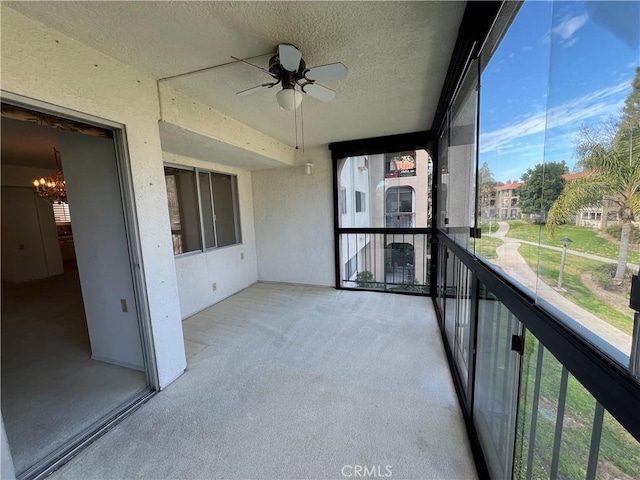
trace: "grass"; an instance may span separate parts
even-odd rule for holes
[[[598,230],[584,227],[580,227],[569,225],[557,226],[552,237],[544,225],[539,225],[522,221],[513,221],[509,223],[510,227],[507,236],[522,240],[554,246],[561,246],[559,239],[564,237],[568,237],[573,241],[568,248],[572,250],[601,256],[612,259],[617,260],[619,247],[617,245],[597,235]],[[629,251],[628,261],[636,264],[640,264],[640,252]]]
[[[496,250],[501,244],[502,246],[503,241],[497,238],[483,236],[475,242],[475,250],[476,254],[480,255],[487,259],[493,259],[497,258]]]
[[[499,226],[497,220],[490,222],[482,222],[481,221],[480,226],[482,232],[482,236],[490,233],[494,233],[498,230]]]
[[[604,263],[575,256],[568,256],[563,277],[563,287],[568,291],[563,295],[571,301],[627,334],[632,335],[633,319],[631,309],[628,316],[616,310],[593,294],[582,282],[581,276],[584,272],[593,270]],[[561,252],[545,249],[541,249],[532,245],[522,244],[518,250],[530,267],[535,271],[538,267],[539,261],[539,274],[542,280],[549,285],[555,285],[558,279],[561,256]]]
[[[569,375],[557,478],[571,480],[585,479],[588,461],[595,405],[595,399],[573,376]],[[543,358],[540,391],[540,400],[534,451],[533,471],[529,478],[549,478],[549,474],[552,458],[559,389],[562,366],[546,349]],[[610,414],[605,413],[600,446],[597,478],[640,478],[640,445]],[[531,335],[527,335],[523,365],[519,419],[517,430],[515,469],[515,478],[526,478],[526,469],[533,408],[532,400],[535,383],[538,341]],[[543,407],[545,415],[539,413]]]

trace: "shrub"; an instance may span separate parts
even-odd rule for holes
[[[617,225],[612,225],[606,228],[605,232],[620,241],[621,236],[622,224],[615,224]],[[630,239],[630,243],[640,243],[640,230],[637,226],[632,226],[631,230]]]
[[[600,287],[606,290],[614,290],[618,287],[613,281],[616,272],[617,264],[604,264],[592,270],[592,278],[598,285]],[[630,277],[631,272],[628,268],[625,274],[626,279]]]
[[[416,279],[412,279],[403,282],[394,287],[389,290],[394,291],[400,291],[418,293],[428,293],[429,289],[428,285],[423,285],[418,283]]]
[[[384,288],[384,284],[379,282],[375,282],[375,277],[373,273],[369,271],[363,271],[357,273],[356,279],[356,283],[359,288],[380,289]]]

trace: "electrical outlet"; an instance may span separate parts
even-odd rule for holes
[[[212,290],[215,291],[217,290],[217,283],[212,283]]]
[[[240,255],[241,260],[244,260],[244,254],[242,251]]]

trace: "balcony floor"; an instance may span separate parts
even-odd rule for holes
[[[460,408],[456,398],[431,302],[429,298],[324,288],[259,283],[184,321],[188,368],[184,375],[55,473],[51,478],[184,478],[341,478],[354,472],[353,465],[379,469],[378,476],[385,476],[388,464],[392,478],[477,479]]]

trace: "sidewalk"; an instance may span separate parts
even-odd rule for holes
[[[505,222],[499,222],[499,229],[491,236],[502,239],[504,243],[496,249],[497,257],[492,263],[501,268],[510,276],[534,292],[541,298],[550,303],[624,353],[628,355],[631,348],[631,336],[626,334],[570,301],[550,286],[546,284],[537,277],[537,273],[530,268],[518,250],[521,243],[539,245],[535,243],[523,241],[506,237],[510,226]],[[570,252],[577,255],[597,260],[615,263],[615,260],[609,259],[579,252]],[[561,250],[561,248],[540,245],[540,247]]]

